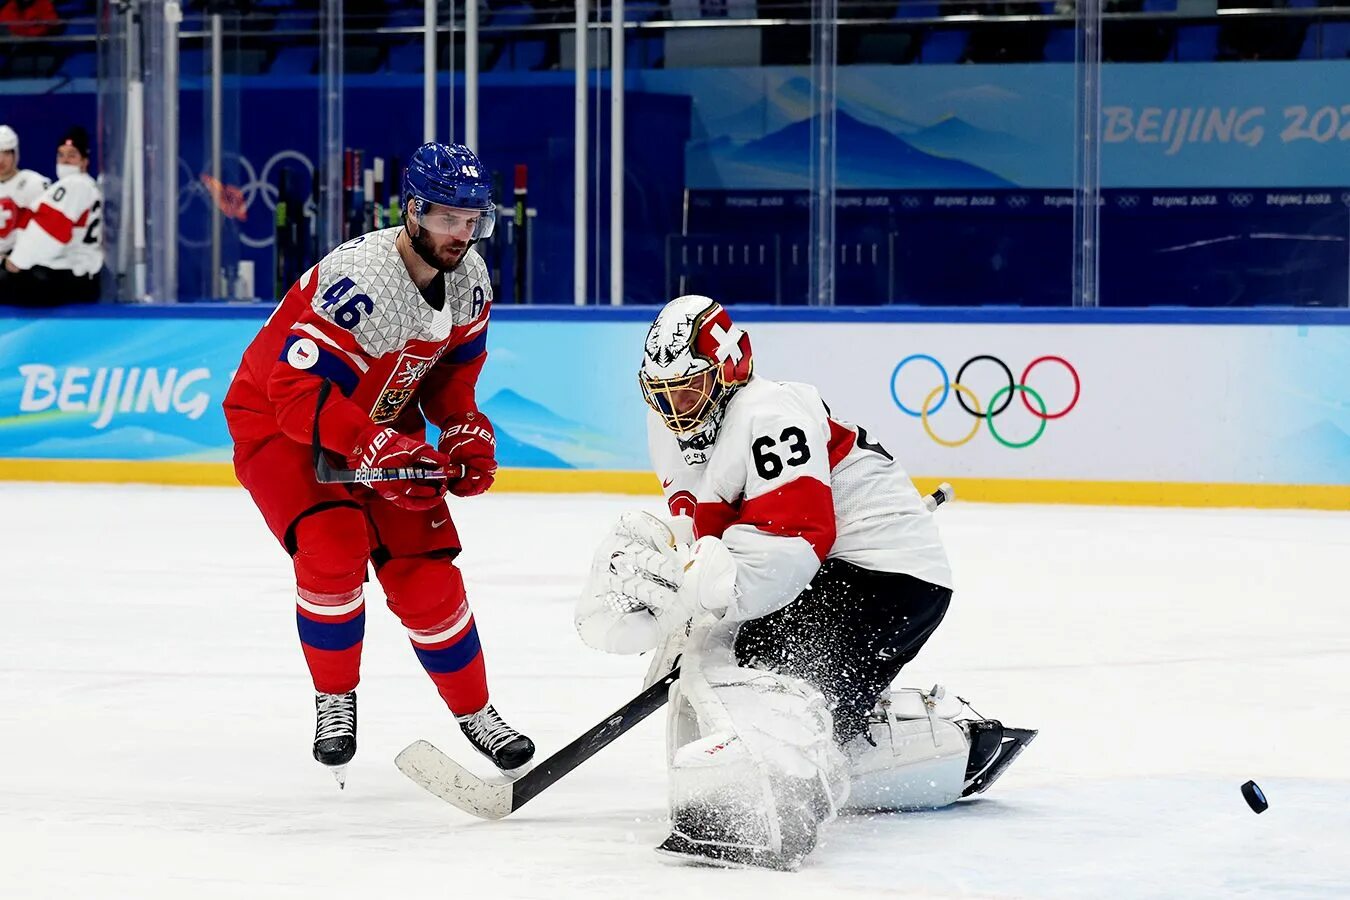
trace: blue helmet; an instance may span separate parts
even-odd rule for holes
[[[464,145],[429,142],[418,147],[403,172],[402,197],[405,208],[415,199],[461,209],[481,210],[483,214],[474,232],[473,240],[488,238],[494,230],[496,210],[492,197],[491,180],[478,157]]]

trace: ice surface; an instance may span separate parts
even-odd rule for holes
[[[239,490],[0,484],[5,594],[0,610],[0,898],[506,898],[751,896],[796,897],[1350,897],[1350,588],[1350,514],[952,505],[939,513],[959,584],[949,617],[901,681],[926,688],[939,680],[987,714],[1042,734],[987,796],[941,812],[841,819],[798,874],[671,868],[650,851],[665,835],[662,723],[657,715],[507,820],[481,823],[424,793],[396,772],[391,759],[411,739],[423,736],[482,772],[372,586],[360,699],[360,748],[343,793],[309,757],[313,699],[295,634],[289,563]],[[574,636],[570,609],[595,541],[631,498],[491,494],[454,505],[496,706],[548,754],[637,692],[647,661],[591,652]],[[1252,777],[1264,788],[1272,807],[1257,817],[1244,804],[1239,785]]]

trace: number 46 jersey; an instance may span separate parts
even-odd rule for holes
[[[720,536],[736,561],[740,598],[736,616],[753,619],[786,606],[806,587],[825,558],[837,558],[869,570],[906,574],[951,589],[951,573],[937,525],[903,468],[885,448],[870,440],[864,429],[832,418],[815,387],[806,384],[773,382],[757,375],[730,398],[721,428],[704,464],[686,464],[676,438],[655,413],[649,412],[648,431],[651,458],[672,514],[692,516],[696,536]]]
[[[335,385],[321,412],[320,431],[325,448],[350,456],[373,423],[387,424],[404,433],[421,437],[428,419],[439,426],[453,414],[476,410],[474,389],[484,361],[491,300],[489,276],[481,257],[470,247],[457,269],[444,275],[444,302],[436,309],[418,291],[395,244],[401,226],[371,232],[339,246],[300,278],[247,349],[224,401],[227,423],[237,446],[236,459],[250,447],[281,433],[300,443],[310,442],[320,388],[325,379]]]

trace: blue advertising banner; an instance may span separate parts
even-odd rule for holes
[[[1198,311],[960,311],[944,317],[925,311],[789,310],[780,308],[736,311],[755,346],[758,375],[815,384],[841,418],[861,423],[919,479],[951,479],[967,499],[1350,507],[1350,400],[1341,377],[1350,363],[1350,312],[1203,314]],[[232,448],[220,404],[241,354],[268,311],[261,308],[103,310],[42,317],[0,317],[0,477],[230,483]],[[646,444],[646,410],[635,378],[650,312],[639,309],[538,310],[504,307],[495,313],[477,401],[496,426],[504,489],[653,491]]]
[[[133,309],[126,318],[0,319],[0,458],[212,462],[228,462],[233,451],[220,405],[245,347],[262,325],[263,314],[248,318],[137,318]],[[635,383],[645,325],[639,322],[577,322],[554,322],[543,328],[524,322],[494,322],[489,332],[490,362],[479,381],[478,403],[496,425],[501,465],[516,468],[639,470],[646,469],[645,409]],[[581,346],[586,360],[605,360],[605,365],[582,365]]]
[[[1344,151],[1350,140],[1350,99],[1345,92],[1345,63],[1338,61],[1105,65],[1102,78],[1102,185],[1114,188],[1347,185]],[[837,73],[837,178],[843,188],[1065,188],[1073,185],[1075,69],[1069,64],[1031,64],[991,66],[848,66]],[[805,68],[650,70],[634,76],[640,90],[693,97],[693,134],[686,155],[686,186],[705,189],[806,188],[809,183],[811,84]]]

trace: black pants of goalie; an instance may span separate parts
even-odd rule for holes
[[[865,730],[868,713],[905,664],[911,661],[941,622],[951,601],[951,590],[905,574],[870,571],[844,561],[827,559],[806,589],[783,609],[741,625],[735,649],[740,665],[771,670],[804,679],[823,692],[832,709],[836,741],[842,746]]]

